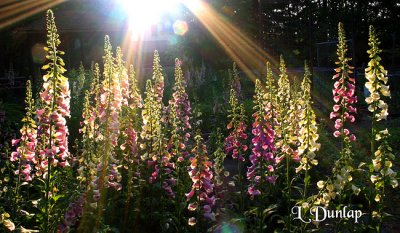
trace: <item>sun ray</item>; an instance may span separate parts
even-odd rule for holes
[[[126,51],[126,66],[133,65],[136,75],[137,79],[139,80],[141,76],[140,74],[141,70],[141,66],[143,61],[143,35],[135,36],[133,37],[132,33],[128,30],[125,34],[123,41],[122,46],[121,45],[123,51]]]
[[[37,14],[55,6],[67,0],[39,0],[41,1],[33,0],[27,0],[29,1],[19,2],[5,7],[0,10],[0,30],[4,28],[14,24],[31,16]]]
[[[18,2],[18,0],[4,0],[0,2],[0,7],[2,7],[6,6],[10,4],[15,4],[13,3]]]
[[[0,8],[0,18],[6,18],[19,12],[22,12],[39,4],[39,5],[43,3],[43,1],[27,0],[28,1],[17,2],[13,4]]]
[[[254,81],[256,80],[258,71],[264,70],[264,65],[265,59],[268,59],[276,68],[278,64],[277,60],[272,57],[261,48],[256,43],[237,28],[223,18],[223,16],[206,3],[201,0],[184,0],[183,2],[186,6],[208,30],[216,39],[227,53],[238,65],[246,74],[250,78]]]

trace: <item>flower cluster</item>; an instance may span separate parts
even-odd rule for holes
[[[270,62],[266,62],[266,79],[265,86],[264,103],[267,109],[269,109],[269,111],[265,114],[268,114],[268,117],[274,127],[278,126],[277,117],[278,113],[276,107],[277,109],[277,102],[278,104],[277,95],[277,89],[275,84],[275,80],[271,67]]]
[[[276,133],[277,141],[276,139],[277,149],[279,149],[284,153],[288,152],[288,139],[290,136],[288,133],[290,126],[290,116],[291,108],[290,104],[291,100],[290,96],[291,92],[291,88],[289,79],[286,68],[285,62],[282,55],[280,61],[279,71],[280,71],[278,82],[278,86],[276,106],[277,120],[278,124],[274,125]]]
[[[188,142],[191,136],[190,131],[192,127],[190,122],[191,114],[191,108],[190,101],[185,89],[186,88],[186,84],[181,67],[181,62],[178,58],[175,61],[175,84],[174,84],[172,97],[169,102],[168,111],[168,122],[171,129],[171,134],[169,138],[165,160],[169,162],[162,163],[168,171],[174,171],[168,174],[169,177],[163,183],[163,187],[171,197],[175,197],[175,192],[173,191],[171,186],[181,182],[184,171],[187,164],[187,158],[189,155],[188,146]],[[180,186],[176,189],[180,190]]]
[[[177,148],[172,152],[171,156],[187,156],[186,145],[190,137],[191,124],[190,123],[191,111],[191,107],[189,98],[185,90],[186,85],[180,64],[181,63],[177,58],[175,61],[175,84],[173,88],[174,92],[172,95],[172,98],[169,102],[169,122],[172,127],[172,134],[168,146],[171,150],[175,145],[173,144],[177,143]],[[181,150],[176,152],[176,149]]]
[[[336,193],[334,190],[334,186],[330,180],[326,181],[322,181],[322,180],[317,182],[317,187],[320,191],[320,193],[315,200],[313,204],[318,205],[328,206],[331,200],[335,198],[337,194]]]
[[[108,93],[110,100],[108,108],[106,108],[108,112],[110,121],[107,122],[109,127],[109,133],[110,131],[109,139],[111,142],[112,146],[117,146],[118,142],[118,137],[120,133],[120,118],[119,120],[122,103],[122,96],[120,84],[118,75],[113,74],[111,80],[111,89],[109,93]]]
[[[99,79],[100,73],[99,66],[96,62],[95,66],[90,90],[86,91],[85,94],[83,105],[82,117],[83,121],[80,123],[81,127],[82,128],[78,131],[81,133],[87,136],[88,139],[92,139],[95,138],[96,127],[97,107],[95,106],[98,102],[96,98],[92,98],[91,96],[98,97],[99,95]]]
[[[353,67],[348,64],[351,58],[346,57],[347,49],[345,34],[342,23],[339,23],[339,30],[338,28],[339,35],[338,50],[337,48],[338,61],[335,63],[339,66],[335,70],[336,74],[333,76],[333,80],[338,80],[334,82],[333,95],[333,99],[335,103],[333,107],[333,112],[331,112],[330,117],[332,119],[336,119],[334,126],[336,130],[333,135],[337,137],[341,136],[343,138],[348,137],[352,142],[356,139],[355,135],[350,133],[349,129],[345,128],[345,122],[355,122],[355,117],[356,109],[353,105],[357,102],[357,96],[355,96],[355,79],[351,77]]]
[[[315,152],[320,149],[320,145],[317,141],[319,137],[317,132],[318,128],[316,122],[316,117],[312,107],[311,94],[310,92],[311,88],[311,83],[310,78],[311,74],[309,69],[307,65],[305,65],[305,72],[304,77],[301,88],[302,88],[302,96],[300,101],[302,106],[300,116],[301,120],[299,123],[300,127],[299,134],[299,139],[300,145],[298,149],[298,153],[301,157],[300,161],[300,165],[296,168],[296,172],[299,172],[303,170],[309,170],[313,164],[317,166],[318,162],[315,158]]]
[[[242,90],[240,81],[239,72],[238,72],[236,63],[233,63],[232,76],[232,78],[230,86],[235,92],[238,99],[238,100],[242,100]]]
[[[365,86],[371,94],[365,100],[369,106],[368,105],[368,110],[373,113],[373,120],[379,121],[387,118],[388,114],[388,105],[381,99],[381,95],[386,97],[390,97],[389,86],[386,85],[388,80],[387,72],[384,68],[380,63],[381,58],[378,56],[381,51],[378,47],[380,43],[376,35],[374,28],[370,25],[369,34],[369,44],[371,48],[367,51],[371,60],[369,61],[368,66],[365,70],[365,76],[367,80]]]
[[[156,148],[158,148],[158,144],[156,140],[157,135],[161,132],[161,119],[162,109],[159,108],[156,99],[153,86],[151,80],[147,80],[146,85],[146,98],[144,99],[144,103],[142,113],[142,120],[143,122],[142,127],[142,131],[140,135],[142,140],[141,141],[140,148],[149,152],[141,156],[143,161],[153,157]]]
[[[103,152],[102,164],[102,168],[110,172],[109,179],[110,185],[116,187],[114,178],[120,176],[113,174],[117,172],[115,168],[119,162],[116,158],[115,153],[112,149],[118,145],[118,140],[120,133],[120,115],[123,99],[120,82],[120,78],[114,63],[115,60],[113,56],[112,47],[108,36],[105,37],[104,58],[104,63],[103,80],[100,88],[98,109],[97,109],[99,121],[101,131],[98,139],[101,144]],[[104,171],[102,176],[105,175]]]
[[[112,59],[111,45],[107,36],[106,39],[106,46],[109,48],[104,52],[106,52],[106,56],[104,68],[104,79],[101,86],[100,97],[100,102],[98,111],[99,113],[99,119],[101,123],[105,125],[105,130],[104,137],[107,133],[107,140],[110,140],[112,146],[117,146],[117,142],[120,131],[120,122],[119,117],[122,104],[122,96],[120,83],[118,74],[114,70]],[[111,63],[106,65],[106,62],[110,62]],[[110,58],[107,57],[110,56]]]
[[[248,148],[245,142],[247,138],[246,130],[247,126],[245,123],[245,117],[244,108],[243,104],[239,104],[238,98],[234,89],[231,89],[230,94],[230,102],[229,100],[230,107],[230,113],[228,116],[231,120],[227,126],[227,130],[231,130],[228,136],[225,141],[225,153],[232,153],[232,159],[238,159],[242,162],[244,162],[245,158],[243,154],[247,151]]]
[[[264,103],[264,91],[260,81],[257,78],[255,86],[255,93],[254,100],[256,112],[253,115],[254,119],[252,132],[253,136],[252,141],[253,146],[251,154],[249,158],[251,165],[248,169],[247,174],[247,178],[250,182],[248,190],[249,195],[253,198],[254,196],[261,195],[260,188],[263,188],[264,179],[268,182],[274,184],[277,177],[274,175],[275,165],[280,162],[280,158],[276,157],[276,150],[274,142],[275,136],[275,132],[269,120],[269,110]]]
[[[372,136],[371,145],[372,160],[369,165],[370,171],[370,180],[375,190],[370,198],[373,198],[377,204],[377,210],[372,212],[372,217],[377,218],[382,222],[383,214],[383,204],[385,196],[385,187],[390,185],[394,188],[398,187],[397,173],[392,170],[392,162],[395,158],[393,151],[388,142],[388,139],[390,135],[387,129],[377,132],[376,125],[377,122],[387,118],[388,112],[388,105],[381,99],[381,95],[385,97],[390,97],[389,86],[384,85],[388,82],[387,72],[381,64],[379,54],[382,51],[377,47],[380,43],[376,35],[374,28],[370,25],[369,32],[369,44],[371,48],[367,51],[371,60],[368,64],[368,68],[365,69],[365,74],[367,81],[365,85],[371,94],[366,99],[367,104],[369,104],[368,110],[372,113],[372,128],[371,132]],[[376,150],[375,146],[376,141],[379,145]]]
[[[115,60],[116,66],[116,73],[118,74],[121,92],[121,102],[122,106],[128,106],[129,93],[130,91],[129,84],[129,77],[127,69],[125,67],[125,63],[123,59],[123,55],[122,51],[120,47],[117,47],[116,52],[116,56]]]
[[[357,196],[360,192],[362,190],[350,182],[353,180],[352,173],[354,170],[353,165],[353,154],[351,145],[351,141],[356,139],[353,133],[350,136],[350,131],[343,127],[347,121],[354,122],[355,120],[354,114],[356,113],[356,108],[351,105],[357,103],[357,97],[355,96],[355,79],[350,77],[353,68],[348,63],[351,59],[346,57],[347,48],[344,29],[342,23],[339,23],[338,30],[339,41],[337,50],[338,60],[336,63],[339,67],[335,69],[337,73],[332,77],[339,80],[334,83],[333,96],[335,104],[329,118],[335,119],[335,129],[334,136],[337,137],[341,136],[342,140],[340,154],[340,158],[335,163],[332,178],[325,182],[320,180],[317,187],[321,190],[316,203],[328,206],[332,199],[338,196],[341,197],[346,190],[350,190]]]
[[[300,136],[302,136],[300,133],[300,124],[302,111],[303,107],[301,86],[296,82],[295,82],[291,86],[290,101],[290,109],[288,119],[289,124],[288,131],[288,135],[287,142],[290,147],[288,151],[291,155],[292,160],[297,163],[300,162],[300,156],[298,150],[299,145],[300,147]]]
[[[213,156],[214,183],[215,187],[214,187],[217,199],[223,199],[224,195],[227,190],[224,186],[225,181],[224,178],[229,176],[229,171],[225,170],[224,166],[224,162],[226,157],[226,153],[224,151],[224,140],[220,128],[218,128],[216,134],[213,134],[215,142],[216,149],[215,149],[212,158]]]
[[[133,65],[130,65],[129,72],[128,83],[129,81],[129,99],[128,103],[131,109],[132,109],[136,110],[135,114],[138,114],[139,109],[143,108],[142,97],[139,91],[138,86],[137,80]],[[139,122],[138,118],[135,122]]]
[[[154,82],[154,91],[156,98],[158,104],[162,105],[163,94],[164,90],[164,77],[162,73],[162,67],[160,63],[160,59],[159,54],[157,50],[156,49],[154,53],[153,70],[153,76],[152,78]]]
[[[16,228],[15,223],[10,220],[10,216],[9,214],[5,212],[0,215],[0,221],[1,225],[2,225],[9,231],[14,231]]]
[[[11,141],[14,147],[18,143],[20,143],[16,151],[11,153],[10,161],[17,161],[18,159],[21,168],[18,172],[22,177],[25,181],[31,181],[33,168],[37,162],[36,153],[35,153],[37,142],[37,129],[36,123],[33,118],[34,112],[34,100],[32,99],[32,95],[31,82],[27,80],[27,89],[25,101],[26,107],[26,114],[22,121],[23,125],[21,129],[20,128],[21,137],[20,139]]]
[[[298,101],[293,94],[294,90],[290,83],[285,62],[282,55],[280,59],[278,86],[276,97],[270,96],[269,102],[274,103],[275,100],[276,105],[274,115],[276,114],[276,118],[272,116],[273,117],[274,127],[276,134],[276,142],[275,144],[277,149],[282,156],[286,156],[288,166],[291,160],[298,162],[299,158],[297,150],[298,143],[297,136],[299,129],[298,125],[298,120],[300,108]],[[266,79],[272,84],[272,72],[267,63],[267,76],[271,76]]]
[[[70,203],[68,207],[67,211],[64,215],[63,221],[62,222],[59,226],[58,233],[70,232],[70,227],[74,226],[79,217],[81,217],[83,213],[84,207],[86,200],[86,195],[82,194],[78,199]]]
[[[381,143],[378,148],[375,152],[373,156],[370,176],[370,180],[376,190],[373,193],[373,197],[376,203],[378,203],[378,209],[372,212],[372,217],[377,218],[382,218],[382,211],[383,207],[382,204],[386,195],[385,191],[385,187],[390,185],[393,189],[398,187],[397,173],[392,168],[393,165],[391,161],[395,159],[392,148],[390,146],[387,140],[389,136],[389,133],[387,129],[377,132],[375,140]]]
[[[154,169],[148,181],[151,183],[155,181],[159,175],[161,166],[165,163],[169,163],[163,155],[165,148],[165,146],[163,142],[164,138],[162,130],[163,130],[163,124],[165,121],[164,106],[162,100],[164,89],[164,78],[162,74],[162,69],[160,64],[160,60],[157,50],[154,54],[153,71],[153,79],[154,84],[152,84],[151,80],[148,80],[146,84],[146,95],[142,112],[142,121],[143,119],[142,131],[140,135],[142,140],[140,146],[141,150],[146,151],[141,157],[142,160],[147,161],[149,168]]]
[[[380,189],[383,187],[381,181],[387,180],[388,183],[394,188],[398,187],[398,182],[396,178],[396,173],[392,169],[392,164],[391,160],[395,160],[395,157],[390,146],[387,141],[389,134],[388,130],[386,129],[377,133],[375,140],[382,142],[374,154],[374,158],[372,161],[373,167],[373,171],[377,174],[371,175],[370,179],[372,183],[374,183],[377,188]]]
[[[80,166],[81,179],[85,180],[88,188],[92,196],[89,200],[92,207],[97,207],[102,190],[111,187],[117,190],[122,188],[121,183],[122,177],[118,169],[120,166],[120,161],[115,150],[119,144],[118,140],[121,133],[121,111],[124,100],[121,85],[121,76],[126,75],[126,69],[122,70],[115,63],[118,59],[122,59],[122,55],[118,54],[118,58],[113,57],[112,47],[108,35],[105,39],[103,63],[104,63],[103,78],[100,82],[100,70],[98,64],[95,64],[93,75],[93,81],[85,99],[84,106],[82,127],[81,131],[82,135],[83,147],[81,151]],[[99,203],[101,209],[104,203]]]
[[[344,148],[340,151],[340,157],[335,163],[333,170],[332,178],[327,181],[318,181],[317,186],[320,190],[320,195],[316,198],[315,204],[321,204],[327,206],[329,205],[331,201],[337,197],[342,197],[344,192],[349,190],[356,195],[360,194],[361,189],[351,182],[353,179],[352,174],[354,170],[353,165],[353,158],[352,160],[353,155],[350,140],[349,138],[345,138],[344,144]]]
[[[69,165],[68,158],[69,158],[68,143],[68,130],[65,117],[70,117],[70,98],[69,83],[67,78],[62,74],[65,72],[63,59],[58,55],[64,54],[56,48],[60,45],[59,34],[58,36],[53,13],[49,10],[47,14],[47,23],[48,37],[46,50],[48,54],[47,57],[51,62],[41,68],[48,71],[43,77],[43,85],[41,93],[40,91],[41,108],[37,109],[36,115],[38,122],[38,152],[40,157],[40,161],[36,168],[38,174],[47,175],[48,168],[51,164],[63,167]]]
[[[92,152],[97,150],[97,144],[93,142],[97,140],[99,124],[97,110],[98,110],[99,102],[97,98],[99,95],[100,90],[99,83],[100,72],[99,65],[96,63],[94,66],[92,83],[90,85],[90,90],[86,91],[83,103],[82,119],[81,123],[81,127],[79,130],[82,136],[82,144],[80,150],[80,155],[78,160],[79,164],[79,168],[77,170],[79,175],[78,178],[81,182],[87,184],[94,180],[94,176],[96,173],[96,167],[99,162],[99,156]]]
[[[79,97],[81,93],[85,86],[86,80],[85,74],[85,70],[82,62],[81,62],[79,67],[78,74],[78,78],[77,82],[78,82],[76,89],[77,88],[76,92],[72,92],[74,93],[74,97]]]
[[[131,65],[129,69],[128,84],[124,84],[129,87],[126,94],[124,89],[123,93],[127,101],[127,105],[126,112],[124,112],[124,116],[128,116],[123,118],[124,122],[124,133],[123,131],[124,139],[124,143],[120,147],[125,153],[124,160],[131,164],[133,163],[137,165],[139,164],[140,159],[137,152],[138,148],[137,146],[138,136],[138,132],[140,125],[140,110],[142,107],[142,99],[138,89],[136,76],[134,70],[133,65]]]
[[[212,209],[215,204],[214,187],[212,180],[213,178],[213,173],[211,169],[212,163],[208,158],[206,145],[204,144],[202,136],[199,134],[195,136],[196,144],[192,151],[193,155],[190,159],[190,165],[188,173],[192,181],[192,186],[190,192],[185,194],[189,202],[188,207],[188,211],[197,211],[198,215],[197,218],[200,218],[199,213],[200,211],[205,218],[214,221],[215,219],[215,215]],[[187,223],[192,226],[197,223],[197,219],[192,216]],[[190,200],[194,200],[191,203]]]

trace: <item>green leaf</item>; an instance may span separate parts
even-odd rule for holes
[[[58,200],[63,197],[64,197],[64,194],[62,194],[58,195],[52,196],[52,198],[56,203],[57,201]]]
[[[272,214],[277,211],[277,209],[278,205],[276,204],[275,204],[271,206],[270,207],[263,210],[263,216],[264,218]]]
[[[359,168],[363,167],[363,166],[367,164],[365,162],[361,162],[358,167]]]

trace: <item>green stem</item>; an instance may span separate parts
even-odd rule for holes
[[[374,101],[373,106],[374,111],[372,112],[371,127],[371,159],[373,159],[375,155],[374,156],[375,150],[375,145],[376,131],[375,127],[376,127],[375,121],[376,123],[376,113],[377,103],[378,102]],[[371,218],[371,222],[373,221],[372,212],[373,212],[372,208],[374,197],[373,189],[375,188],[374,184],[371,184],[371,186],[369,192],[369,211]],[[377,82],[375,79],[374,86],[375,91],[377,88]],[[371,176],[373,172],[370,172],[369,176],[370,175]],[[371,95],[373,94],[371,93],[370,93]]]
[[[290,213],[291,203],[291,186],[289,170],[290,160],[288,153],[286,156],[286,170],[287,188],[287,197],[288,205],[287,203],[288,209],[288,213]],[[288,221],[288,226],[287,230],[290,231],[291,227],[291,219],[289,216]]]
[[[306,107],[306,111],[305,114],[307,121],[307,153],[304,155],[306,156],[308,155],[310,148],[310,125],[308,107],[309,102]],[[309,182],[309,176],[308,172],[309,166],[308,168],[309,162],[307,157],[306,171],[305,169],[305,173],[304,184],[303,201],[306,198],[307,194],[307,189]]]
[[[259,233],[263,233],[263,209],[265,202],[265,198],[266,194],[265,194],[263,189],[264,187],[265,172],[264,169],[264,159],[262,155],[260,158],[260,168],[261,173],[260,175],[261,177],[260,182],[261,200],[261,204],[259,208],[258,207],[259,221]]]
[[[45,195],[45,231],[49,233],[50,216],[49,193],[51,189],[51,168],[52,160],[49,156],[47,159],[48,164],[47,165],[47,174],[46,178]],[[55,42],[52,44],[53,56],[54,56],[53,61],[53,99],[51,105],[51,110],[50,115],[54,112],[55,108],[56,98],[56,91],[58,75],[57,68],[57,52]],[[53,130],[53,122],[51,118],[50,117],[49,134],[49,143],[48,148],[52,150],[52,146],[53,142],[52,140]]]
[[[200,211],[201,207],[200,196],[200,188],[201,188],[200,186],[197,190],[196,188],[197,194],[197,205],[196,214],[197,212],[196,221],[197,221],[196,226],[196,233],[199,233],[200,227],[200,218],[201,214]],[[198,182],[200,182],[202,166],[203,161],[201,160],[202,156],[201,154],[197,154],[198,158],[199,158],[197,162],[198,164],[198,172],[197,170],[198,178]],[[199,142],[197,145],[198,149],[198,151],[201,146]]]
[[[95,229],[99,229],[102,219],[101,217],[103,212],[103,204],[105,200],[105,196],[106,194],[105,190],[103,186],[105,181],[106,173],[108,164],[109,156],[108,152],[110,151],[110,142],[108,139],[105,143],[104,151],[102,161],[102,171],[101,171],[98,183],[98,187],[100,194],[100,198],[98,206],[98,215],[96,219]],[[111,97],[110,93],[109,93],[107,101],[106,118],[104,129],[106,130],[105,133],[105,138],[110,138],[110,133],[108,128],[109,124],[109,120],[111,112],[110,106],[111,104]],[[110,92],[111,88],[111,84],[112,74],[111,70],[108,70],[108,89]]]
[[[163,173],[163,155],[161,149],[162,151],[162,139],[163,137],[161,131],[161,127],[159,130],[158,137],[159,143],[158,147],[159,165],[159,174],[160,192],[160,206],[161,220],[161,224],[165,223],[164,222],[164,197],[163,183],[163,178],[164,180]],[[164,228],[165,227],[161,226],[161,231],[164,232]]]
[[[13,208],[13,215],[16,216],[18,211],[17,210],[19,207],[19,192],[21,177],[21,159],[19,156],[18,161],[19,165],[18,166],[18,178],[15,189],[14,196],[14,202],[15,206]]]
[[[240,193],[240,207],[239,205],[240,212],[243,212],[244,204],[243,185],[242,180],[241,167],[241,163],[238,159],[237,163],[238,162],[237,166],[238,172],[238,177]]]
[[[380,233],[382,232],[383,220],[384,220],[383,217],[384,211],[383,213],[384,206],[385,190],[385,185],[383,185],[382,192],[381,201],[381,205],[379,209],[379,228],[378,232]]]

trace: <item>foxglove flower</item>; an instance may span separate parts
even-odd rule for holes
[[[133,108],[137,110],[138,112],[143,106],[143,102],[142,97],[139,91],[137,80],[137,79],[133,65],[130,65],[129,72],[129,80],[128,78],[129,84],[128,83],[129,89],[129,101],[128,101],[130,108]]]
[[[253,146],[251,154],[249,158],[251,165],[248,169],[247,174],[247,178],[250,182],[248,190],[249,195],[253,198],[256,196],[261,194],[261,190],[264,182],[275,184],[276,178],[274,174],[275,166],[282,160],[276,156],[276,149],[274,144],[275,132],[271,124],[270,120],[269,108],[264,103],[264,99],[265,93],[260,81],[256,79],[254,102],[256,111],[253,115],[254,119],[252,132],[253,136],[252,141]]]
[[[374,184],[378,194],[383,193],[383,186],[384,185],[391,186],[394,188],[398,187],[397,173],[393,171],[392,166],[393,166],[392,162],[395,158],[393,151],[389,144],[387,140],[389,136],[389,133],[387,129],[377,132],[375,140],[381,143],[378,148],[374,153],[374,158],[373,156],[372,164],[373,172],[370,178],[371,182]],[[383,185],[381,184],[383,180]]]
[[[59,56],[64,52],[56,50],[60,43],[52,11],[47,11],[47,23],[48,37],[46,50],[48,54],[47,57],[51,62],[41,68],[48,71],[43,77],[43,87],[40,93],[41,107],[37,110],[36,114],[38,122],[38,151],[40,159],[36,167],[37,174],[47,176],[48,166],[54,165],[63,167],[69,165],[68,136],[68,131],[65,118],[70,116],[70,95],[68,79],[62,74],[65,72],[63,59]]]
[[[238,72],[236,63],[234,61],[233,65],[232,74],[232,78],[230,86],[231,90],[232,88],[236,94],[236,96],[240,102],[242,99],[242,90],[240,81],[239,72]]]
[[[277,97],[277,90],[273,73],[269,62],[266,62],[266,73],[265,90],[264,99],[265,99],[264,103],[267,109],[270,109],[267,113],[271,123],[274,127],[279,125],[277,121],[278,112],[277,111],[278,100]]]
[[[84,89],[86,81],[85,72],[85,70],[82,62],[81,61],[78,71],[78,77],[76,89],[77,89],[75,93],[73,92],[74,93],[74,97],[79,97],[81,94],[83,89]]]
[[[168,122],[171,128],[171,135],[168,142],[167,148],[167,152],[165,156],[166,163],[163,164],[167,169],[172,171],[167,176],[173,179],[178,178],[182,180],[185,171],[185,167],[187,164],[187,158],[189,154],[188,143],[191,135],[190,132],[192,127],[190,123],[191,113],[191,108],[190,101],[185,89],[186,88],[186,84],[181,67],[181,62],[178,58],[175,61],[175,83],[173,88],[174,92],[168,106]],[[167,181],[165,182],[167,191],[170,197],[175,196],[174,192]],[[180,184],[181,180],[177,180],[178,184]],[[179,190],[179,186],[175,189]]]
[[[348,64],[351,58],[346,57],[347,49],[345,34],[342,23],[339,23],[339,40],[337,52],[338,58],[337,64],[338,68],[335,69],[336,73],[333,77],[333,80],[336,80],[334,84],[333,93],[333,98],[335,103],[333,107],[333,112],[331,112],[330,117],[331,119],[335,120],[335,129],[334,136],[337,137],[341,136],[343,138],[348,137],[351,141],[355,140],[355,136],[349,132],[349,130],[345,128],[347,122],[355,122],[355,117],[356,109],[353,105],[357,103],[357,96],[355,96],[355,79],[351,77],[353,67]]]
[[[213,162],[213,178],[214,188],[216,200],[216,205],[217,213],[222,212],[226,204],[226,200],[225,196],[227,195],[228,189],[227,185],[226,178],[230,176],[230,172],[225,169],[224,164],[227,155],[224,151],[224,141],[225,141],[220,128],[218,128],[216,133],[213,133],[208,140],[213,142],[213,148],[216,148],[212,154]],[[241,182],[242,177],[239,177],[239,182]],[[234,185],[233,181],[230,182]],[[239,169],[241,169],[240,167],[239,165]]]
[[[368,109],[372,114],[372,137],[374,140],[376,135],[375,123],[382,120],[387,118],[388,114],[388,104],[384,101],[384,97],[390,97],[389,85],[386,85],[388,81],[387,72],[381,64],[380,61],[381,59],[379,55],[381,51],[378,47],[380,42],[376,35],[374,28],[370,25],[369,36],[369,44],[371,48],[367,52],[371,60],[369,61],[368,66],[365,70],[365,76],[367,80],[365,86],[371,94],[365,99],[368,105]],[[373,140],[371,148],[373,154],[375,150]]]
[[[377,132],[376,125],[379,121],[386,119],[388,112],[388,105],[384,102],[383,97],[390,97],[389,86],[386,85],[388,80],[387,72],[381,64],[379,54],[382,51],[377,47],[380,43],[376,35],[374,28],[370,25],[369,32],[369,44],[371,48],[367,51],[371,60],[368,64],[368,68],[366,68],[365,73],[367,80],[365,85],[371,95],[365,99],[369,105],[368,109],[372,114],[372,128],[371,132],[372,136],[371,145],[371,151],[373,154],[371,163],[369,164],[370,170],[370,180],[373,185],[374,189],[372,193],[374,200],[379,204],[376,212],[372,214],[372,217],[379,217],[383,215],[383,205],[385,194],[385,187],[392,186],[393,189],[398,187],[397,173],[392,168],[392,162],[395,158],[393,150],[388,142],[388,139],[390,135],[387,129]],[[375,143],[379,143],[378,149],[375,149]],[[380,220],[382,221],[382,216]]]
[[[28,79],[27,84],[27,88],[25,102],[26,115],[22,120],[23,125],[20,130],[21,138],[17,140],[13,140],[12,143],[13,146],[19,145],[16,151],[11,153],[11,161],[18,161],[23,169],[22,171],[18,171],[19,173],[25,181],[32,181],[32,168],[36,165],[38,161],[36,153],[37,139],[37,128],[36,123],[33,118],[34,114],[34,101],[32,98],[32,92],[31,83]]]
[[[321,188],[320,195],[317,200],[317,204],[329,205],[332,199],[343,194],[343,191],[348,190],[357,195],[360,191],[360,188],[351,183],[352,179],[353,166],[353,154],[351,145],[351,141],[355,141],[355,137],[348,129],[344,128],[347,122],[354,122],[354,115],[356,112],[356,108],[351,106],[357,102],[357,97],[355,96],[355,79],[350,77],[353,68],[348,63],[351,59],[346,57],[347,48],[344,29],[342,23],[339,23],[339,40],[337,52],[338,60],[336,63],[339,67],[334,70],[337,72],[333,77],[335,81],[333,92],[335,104],[330,118],[335,120],[335,127],[334,137],[341,137],[342,139],[340,154],[340,158],[335,163],[332,178]]]
[[[122,117],[124,122],[124,133],[123,131],[124,139],[124,143],[119,147],[128,155],[123,158],[131,164],[133,163],[137,165],[139,164],[138,147],[137,143],[138,139],[138,132],[140,125],[140,111],[142,107],[142,99],[138,89],[136,76],[134,70],[133,65],[131,65],[129,71],[128,87],[128,92],[124,94],[128,105],[126,111]]]
[[[156,50],[154,54],[153,71],[153,83],[149,79],[146,84],[146,95],[142,112],[142,121],[143,119],[142,131],[140,135],[141,141],[140,148],[143,152],[141,159],[147,162],[149,168],[153,171],[149,179],[150,183],[154,182],[162,172],[160,174],[160,169],[164,169],[162,165],[169,162],[163,157],[166,151],[164,140],[163,124],[166,120],[164,112],[164,106],[162,100],[164,88],[164,78],[162,74],[162,70],[158,53]]]
[[[117,47],[116,52],[116,59],[115,57],[116,63],[116,71],[118,74],[120,84],[122,100],[121,101],[122,106],[128,106],[129,93],[130,89],[129,84],[129,77],[127,69],[125,67],[125,63],[123,59],[123,55],[122,51],[120,47]]]
[[[168,147],[172,148],[176,142],[177,149],[181,152],[172,152],[172,156],[187,156],[188,154],[186,147],[186,145],[191,135],[190,134],[191,126],[190,122],[191,114],[191,107],[189,98],[185,90],[186,85],[180,65],[180,62],[177,58],[175,61],[175,84],[173,88],[174,92],[172,95],[172,98],[169,102],[169,123],[172,127],[172,135]]]
[[[282,55],[280,58],[280,66],[279,68],[280,72],[278,82],[278,86],[276,98],[270,95],[268,102],[272,103],[276,100],[276,106],[271,113],[274,113],[275,117],[271,115],[274,128],[276,135],[276,147],[280,155],[287,157],[286,161],[288,164],[292,160],[298,163],[299,159],[297,148],[298,144],[297,135],[299,130],[298,127],[298,116],[300,108],[297,100],[293,93],[294,88],[291,87],[285,62]],[[267,64],[267,76],[271,76],[266,79],[271,80],[269,85],[272,86],[273,81],[272,72],[268,62]]]
[[[79,164],[79,168],[77,170],[79,175],[78,178],[82,184],[88,184],[95,179],[96,167],[99,162],[99,156],[92,152],[97,150],[97,144],[93,142],[98,141],[99,131],[99,125],[98,110],[99,102],[97,97],[100,95],[100,85],[99,81],[100,73],[99,65],[96,63],[93,71],[92,82],[90,86],[90,90],[86,91],[83,104],[82,118],[81,127],[79,130],[82,136],[82,142],[78,159]]]
[[[127,108],[121,117],[122,117],[124,122],[123,127],[124,143],[120,147],[123,151],[128,151],[129,156],[124,159],[131,162],[139,163],[139,158],[137,158],[137,141],[138,137],[137,132],[139,128],[140,109],[142,108],[142,101],[141,96],[138,90],[136,77],[132,66],[131,65],[130,70],[129,78],[127,86],[129,87],[127,91],[124,95],[126,99]]]
[[[276,99],[277,101],[276,107],[277,119],[278,124],[274,126],[276,133],[277,141],[276,139],[277,149],[284,151],[288,148],[288,139],[290,136],[288,133],[290,123],[291,103],[291,88],[289,79],[286,68],[285,62],[282,55],[280,58],[280,66],[279,68],[280,72],[278,82],[278,87]]]
[[[196,142],[196,146],[192,150],[193,155],[190,159],[190,164],[188,173],[192,181],[192,185],[191,189],[189,193],[185,194],[189,203],[188,210],[195,211],[199,209],[198,213],[201,212],[204,217],[212,221],[215,221],[215,215],[212,209],[215,204],[214,185],[212,181],[213,177],[212,166],[212,162],[208,158],[207,153],[207,149],[200,134],[195,137]],[[189,220],[189,225],[195,225],[198,220],[192,216]],[[198,219],[201,216],[197,216]]]
[[[70,203],[65,214],[61,224],[59,225],[58,230],[59,233],[64,233],[70,232],[71,227],[73,227],[78,220],[82,215],[84,210],[84,206],[86,202],[86,194],[82,194],[79,198],[74,201]]]
[[[316,122],[316,117],[314,111],[312,107],[312,103],[310,91],[311,89],[311,83],[310,78],[311,74],[307,65],[305,65],[305,71],[304,78],[302,84],[302,91],[301,104],[302,106],[300,116],[301,120],[300,122],[299,139],[300,145],[298,149],[298,153],[301,158],[300,165],[296,168],[296,172],[299,172],[303,170],[309,170],[313,164],[317,166],[318,162],[315,158],[315,152],[320,149],[320,145],[317,141],[319,137],[318,132],[317,133],[318,128]]]
[[[154,91],[156,99],[158,104],[162,105],[163,94],[164,90],[164,77],[162,73],[162,67],[160,63],[160,59],[159,54],[157,50],[156,49],[154,53],[153,70],[153,75],[152,79],[154,82]]]
[[[121,127],[120,118],[123,99],[121,88],[120,75],[114,62],[116,60],[113,56],[112,48],[109,37],[105,36],[105,41],[103,63],[104,63],[103,78],[99,90],[95,111],[97,114],[97,119],[95,119],[97,132],[95,134],[96,146],[96,150],[101,152],[101,156],[93,160],[95,161],[88,161],[91,165],[91,171],[94,175],[91,178],[91,188],[93,195],[94,205],[100,200],[100,194],[103,189],[110,187],[119,190],[122,188],[120,182],[122,178],[118,169],[120,166],[120,161],[116,154],[115,150],[118,145],[118,140],[121,132],[120,127]],[[96,172],[92,171],[94,166],[97,166]],[[101,209],[103,204],[104,203],[99,203]]]
[[[229,100],[230,108],[230,114],[227,116],[231,119],[227,127],[230,131],[228,136],[225,140],[225,152],[231,154],[233,159],[237,159],[242,162],[246,161],[244,155],[248,148],[245,142],[247,138],[246,130],[247,126],[245,123],[245,117],[244,108],[243,104],[239,104],[238,97],[237,99],[237,94],[234,89],[231,89],[230,94],[230,102]]]
[[[387,72],[381,64],[380,61],[381,59],[379,55],[381,51],[378,47],[380,43],[376,35],[374,28],[370,25],[369,38],[369,44],[371,48],[367,51],[371,60],[369,61],[368,66],[365,70],[365,76],[367,80],[365,86],[368,90],[370,94],[365,100],[368,105],[368,109],[373,115],[373,121],[379,121],[387,118],[388,114],[388,104],[381,97],[390,97],[389,85],[386,85],[388,81]]]

